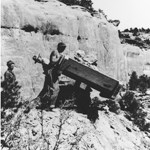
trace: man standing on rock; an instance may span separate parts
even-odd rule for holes
[[[14,67],[14,65],[15,65],[13,61],[12,62],[11,60],[7,62],[8,69],[7,70],[4,75],[4,81],[6,85],[7,86],[11,86],[15,84],[16,78],[16,77],[13,71]]]
[[[1,103],[2,107],[9,108],[7,107],[12,107],[12,108],[18,105],[18,101],[20,96],[19,88],[20,90],[21,86],[19,86],[17,80],[16,82],[16,77],[13,71],[13,70],[15,66],[14,62],[10,60],[7,63],[8,68],[6,72],[4,74],[4,81],[1,82],[2,91],[1,92]]]
[[[60,42],[57,46],[57,50],[52,51],[50,55],[50,60],[49,64],[46,64],[43,59],[42,59],[40,55],[38,58],[35,56],[32,58],[36,61],[35,62],[41,63],[44,71],[45,76],[45,80],[43,89],[42,90],[38,96],[38,99],[39,97],[42,103],[43,108],[44,107],[50,104],[50,108],[54,108],[55,106],[55,105],[59,91],[59,81],[58,79],[61,73],[58,68],[59,64],[63,58],[62,52],[65,50],[66,46],[64,43]]]

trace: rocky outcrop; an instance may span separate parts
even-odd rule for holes
[[[6,62],[11,59],[15,62],[16,66],[15,72],[22,86],[23,95],[27,97],[31,96],[33,97],[38,94],[42,87],[43,83],[44,75],[42,75],[42,69],[40,65],[36,65],[33,63],[32,56],[40,53],[44,57],[48,58],[51,51],[56,48],[57,44],[61,41],[65,42],[67,46],[65,54],[70,55],[68,56],[73,57],[75,50],[83,50],[88,55],[90,54],[96,56],[98,60],[98,67],[100,71],[112,77],[120,80],[125,79],[124,68],[124,61],[123,52],[121,48],[120,42],[117,29],[112,24],[108,22],[104,16],[100,14],[94,17],[88,12],[83,9],[79,6],[74,6],[70,7],[66,5],[55,0],[44,1],[40,2],[32,0],[6,0],[2,2],[1,32],[2,38],[2,75],[6,69]]]
[[[149,75],[150,75],[150,58],[149,60],[150,56],[150,51],[146,51],[143,49],[139,48],[139,47],[128,44],[122,44],[122,48],[124,52],[125,60],[125,68],[126,78],[126,82],[128,82],[131,74],[134,71],[136,71],[139,76],[144,74]]]
[[[138,75],[146,74],[146,75],[150,76],[150,55],[150,29],[141,29],[133,28],[135,29],[130,28],[132,29],[125,29],[125,30],[121,32],[119,30],[119,36],[122,44],[122,48],[124,53],[125,59],[125,67],[126,81],[127,83],[130,77],[129,75],[133,72],[131,71],[136,71]]]
[[[113,24],[115,26],[119,26],[120,22],[119,20],[109,20],[109,22]]]

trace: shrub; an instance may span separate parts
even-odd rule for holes
[[[13,85],[5,86],[7,85],[1,84],[3,85],[3,89],[1,93],[1,106],[5,109],[9,108],[13,108],[17,106],[18,106],[19,102],[19,99],[21,99],[20,95],[20,91],[19,91],[21,87],[20,85],[19,87],[17,80]]]
[[[135,37],[135,40],[141,42],[141,38],[139,37]]]
[[[137,125],[138,125],[140,129],[144,131],[148,131],[150,127],[150,124],[148,123],[146,123],[146,119],[145,119],[147,115],[147,112],[145,112],[141,109],[139,109],[135,112],[137,113],[132,114],[133,119],[134,118],[133,122]]]
[[[146,93],[148,86],[148,84],[142,81],[139,83],[139,91],[143,93],[144,95]]]
[[[137,35],[139,31],[137,28],[134,28],[133,31],[133,36],[137,36]]]
[[[123,96],[121,100],[119,102],[122,110],[125,110],[130,112],[133,113],[137,111],[139,109],[140,105],[139,101],[137,100],[136,99],[134,95],[135,95],[133,92],[129,91],[127,91]]]
[[[135,90],[133,91],[137,90],[138,87],[139,91],[143,93],[144,95],[149,87],[150,89],[150,77],[148,77],[148,76],[144,74],[139,77],[137,75],[135,71],[133,71],[129,80],[129,84],[128,82],[129,86],[129,90]]]
[[[108,106],[110,111],[115,113],[118,114],[120,113],[120,105],[117,101],[109,100],[107,101],[106,102]]]
[[[65,3],[67,5],[79,5],[83,7],[84,7],[91,12],[94,12],[94,10],[92,6],[92,4],[93,4],[91,0],[58,0],[61,2]]]
[[[148,79],[148,88],[150,88],[150,76]]]
[[[132,90],[136,90],[138,86],[138,77],[135,71],[133,71],[129,80],[129,89]]]
[[[134,95],[136,95],[131,91],[127,91],[122,97],[122,98],[119,102],[122,110],[126,111],[127,113],[128,111],[128,115],[126,117],[129,119],[133,118],[132,121],[133,119],[133,123],[137,125],[140,129],[144,131],[148,131],[150,127],[150,124],[148,123],[146,123],[147,112],[144,112],[142,108],[143,107],[139,100],[136,99]]]
[[[138,81],[139,85],[138,83],[139,91],[140,91],[144,94],[145,94],[147,90],[149,85],[148,86],[149,82],[149,79],[147,75],[141,75],[138,80],[140,81]]]
[[[126,29],[122,32],[129,32],[129,29]]]
[[[146,29],[146,33],[150,33],[150,29],[148,29],[150,28]]]
[[[145,42],[145,43],[150,45],[150,39],[147,39],[143,41]]]

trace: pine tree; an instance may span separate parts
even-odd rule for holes
[[[136,72],[134,71],[133,71],[130,78],[129,83],[129,89],[132,90],[136,90],[138,86],[138,77]]]
[[[148,79],[149,79],[147,75],[141,75],[139,78],[139,89],[144,95],[146,93],[148,86]]]

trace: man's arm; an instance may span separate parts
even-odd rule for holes
[[[42,73],[47,74],[47,72],[49,68],[49,63],[48,62],[49,60],[45,58],[45,59],[40,56],[40,53],[37,58],[37,56],[33,56],[33,61],[34,59],[35,63],[40,63],[42,66],[44,72]]]
[[[14,81],[13,76],[10,72],[6,71],[8,72],[5,72],[4,77],[4,79],[7,84],[7,85],[13,83],[13,79]]]
[[[34,59],[35,63],[47,64],[49,63],[46,63],[44,59],[42,58],[40,54],[39,54],[37,58],[37,56],[33,56],[33,61]]]

